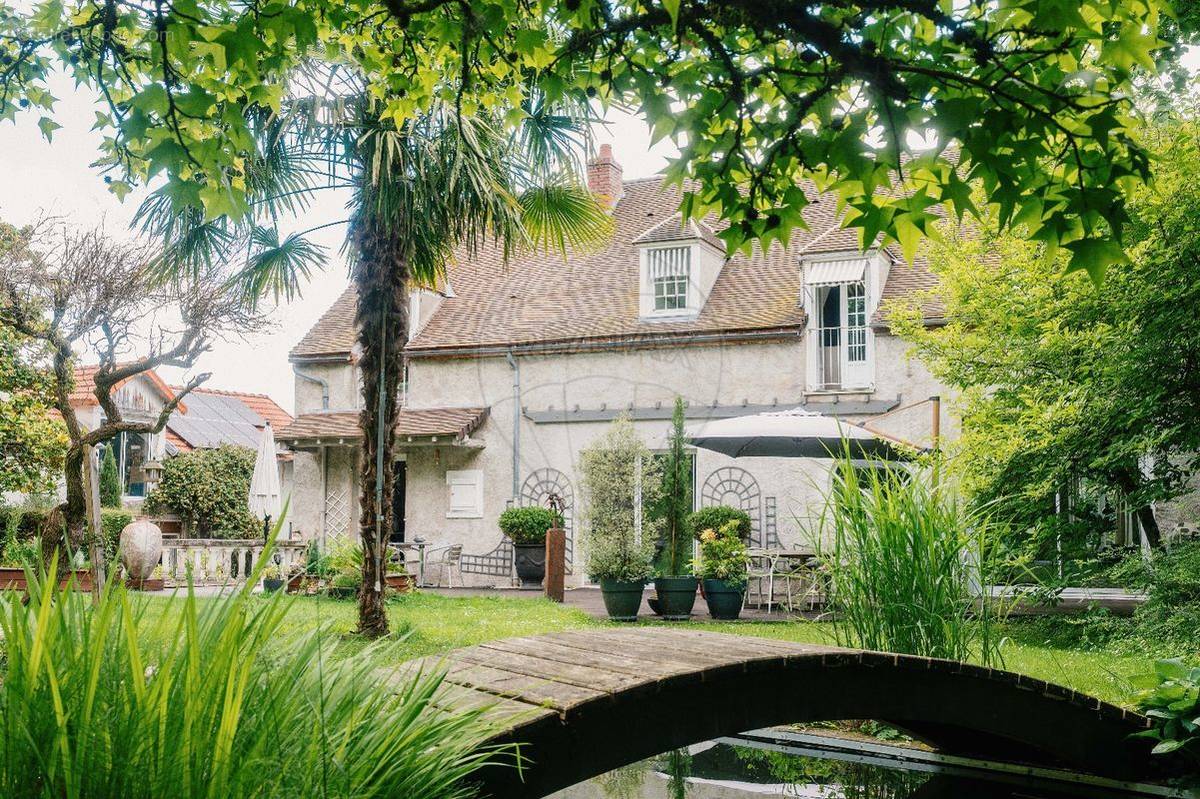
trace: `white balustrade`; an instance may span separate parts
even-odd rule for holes
[[[244,582],[261,556],[265,545],[261,539],[231,540],[217,539],[164,539],[162,547],[161,569],[166,587],[187,585],[190,576],[192,584],[198,586],[228,585]],[[279,566],[285,574],[304,563],[307,547],[306,542],[292,541],[276,542],[272,560],[278,559]]]

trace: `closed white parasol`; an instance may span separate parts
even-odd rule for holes
[[[848,449],[853,458],[901,458],[903,454],[893,443],[861,426],[800,408],[710,421],[693,430],[689,441],[695,446],[719,452],[732,457],[763,457],[828,458],[839,457]]]
[[[270,521],[280,515],[282,504],[281,489],[276,452],[275,438],[269,421],[265,426],[260,440],[249,490],[249,509],[252,515],[264,521],[264,534],[269,529]]]

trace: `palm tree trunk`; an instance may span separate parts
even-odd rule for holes
[[[360,352],[359,366],[362,378],[363,408],[359,417],[363,438],[361,468],[360,534],[363,547],[363,580],[359,595],[359,632],[372,638],[388,634],[388,623],[384,606],[386,543],[393,524],[394,437],[398,407],[398,394],[403,368],[403,351],[407,335],[407,291],[408,265],[394,227],[380,222],[364,207],[356,216],[350,237],[356,251],[352,276],[358,292],[356,319]]]

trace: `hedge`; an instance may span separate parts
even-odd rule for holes
[[[13,508],[0,506],[0,535],[4,536],[0,542],[0,562],[10,565],[19,565],[30,550],[29,545],[42,535],[55,508]],[[132,514],[122,509],[103,508],[101,512],[101,528],[106,562],[116,562],[120,533],[134,518]]]

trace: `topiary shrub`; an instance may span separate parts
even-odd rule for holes
[[[690,514],[688,518],[688,524],[693,533],[697,538],[705,530],[721,531],[729,522],[736,522],[740,538],[744,541],[748,541],[751,535],[752,527],[751,517],[745,511],[725,505],[717,505],[699,509]]]
[[[498,524],[502,533],[516,545],[539,545],[545,542],[547,531],[559,522],[558,515],[549,509],[537,506],[507,508],[499,517]]]
[[[122,485],[113,451],[115,446],[111,444],[105,447],[99,474],[99,485],[100,505],[105,508],[120,508],[122,504]]]
[[[199,538],[256,538],[262,535],[261,526],[249,512],[248,503],[249,488],[255,460],[255,451],[242,447],[225,445],[213,450],[197,450],[168,458],[164,464],[162,479],[146,498],[144,510],[151,514],[174,512],[190,525],[192,536]]]

